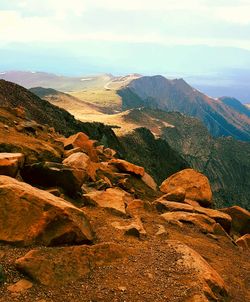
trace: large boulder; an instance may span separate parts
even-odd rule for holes
[[[110,164],[114,165],[119,171],[129,173],[134,174],[138,176],[143,177],[145,173],[145,171],[143,167],[135,165],[127,161],[120,159],[112,159],[110,162]]]
[[[25,183],[6,176],[0,176],[0,242],[12,244],[20,246],[39,245],[43,245],[50,246],[54,245],[90,243],[93,239],[93,233],[90,224],[83,211],[77,208],[70,203],[45,191],[33,187]]]
[[[43,188],[56,187],[61,187],[65,192],[67,194],[71,196],[76,196],[78,192],[81,192],[81,186],[83,181],[79,179],[79,177],[74,176],[80,172],[73,168],[59,163],[49,162],[34,163],[36,164],[26,165],[21,171],[21,175],[24,181],[31,184],[31,185],[45,187]]]
[[[87,193],[88,194],[83,194],[83,198],[85,199],[86,203],[92,205],[101,207],[106,208],[110,210],[114,213],[119,215],[126,215],[126,204],[130,202],[133,199],[132,196],[123,190],[118,188],[109,188],[105,191],[95,191]]]
[[[161,184],[160,189],[163,193],[169,193],[175,190],[180,187],[184,189],[186,194],[185,195],[186,198],[192,200],[199,202],[200,205],[208,207],[212,205],[212,193],[209,182],[206,176],[193,169],[185,169],[172,175],[168,178]]]
[[[69,167],[72,168],[72,171],[74,175],[78,181],[80,185],[82,185],[87,176],[87,170],[90,163],[90,159],[88,155],[84,153],[80,152],[76,152],[78,153],[75,153],[66,158],[63,162],[64,165]]]
[[[193,281],[188,285],[191,287],[195,287],[198,292],[195,299],[187,301],[193,301],[197,302],[204,301],[218,301],[222,302],[227,301],[228,295],[228,291],[224,282],[220,275],[212,268],[204,258],[194,250],[189,247],[183,243],[178,241],[172,240],[168,240],[167,243],[170,247],[178,253],[178,258],[176,262],[177,268],[189,269],[193,277]]]
[[[0,153],[0,175],[6,175],[12,177],[16,177],[17,174],[19,169],[23,166],[25,158],[23,154],[21,153]]]
[[[220,209],[220,211],[221,211],[231,216],[232,220],[232,227],[231,229],[233,233],[238,233],[242,235],[250,233],[250,212],[238,206],[232,206],[232,207]]]
[[[27,253],[24,257],[20,258],[16,261],[16,265],[19,270],[27,275],[32,279],[44,285],[54,286],[59,285],[66,284],[70,282],[74,282],[84,277],[97,267],[106,266],[126,255],[125,249],[119,245],[112,243],[103,243],[92,246],[81,246],[57,248],[42,250],[33,250]]]

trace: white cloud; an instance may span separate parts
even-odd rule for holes
[[[246,25],[250,24],[250,3],[249,5],[245,5],[232,7],[220,7],[215,10],[215,17],[230,23],[236,23],[242,25]]]

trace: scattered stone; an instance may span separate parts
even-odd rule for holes
[[[140,218],[139,217],[135,217],[132,222],[128,224],[126,224],[118,222],[113,222],[112,225],[114,227],[117,229],[126,231],[125,232],[125,235],[128,235],[133,236],[139,238],[145,237],[146,233],[147,234],[142,223]]]
[[[200,287],[201,295],[207,297],[209,301],[215,301],[222,302],[227,300],[228,294],[227,289],[223,280],[217,272],[195,251],[186,245],[181,242],[173,240],[167,241],[168,245],[176,251],[180,256],[176,263],[179,266],[192,270],[192,274],[197,277],[195,278],[193,283],[190,287],[192,286],[196,288]],[[207,301],[205,300],[197,300],[190,300],[193,301]]]
[[[76,281],[88,274],[97,267],[105,266],[125,256],[128,252],[128,250],[117,244],[113,243],[102,243],[92,246],[80,246],[57,248],[42,250],[33,250],[27,253],[24,257],[20,258],[16,261],[16,265],[19,270],[27,275],[34,280],[44,285],[51,286],[65,284]]]
[[[185,190],[186,198],[199,202],[200,205],[205,206],[211,206],[212,202],[212,193],[209,182],[206,176],[192,169],[185,169],[172,175],[168,178],[161,184],[160,189],[163,193],[169,193],[177,188],[181,187]]]
[[[50,246],[66,244],[73,244],[90,243],[93,239],[93,233],[84,212],[64,200],[53,195],[47,192],[33,187],[27,184],[6,176],[0,176],[0,241],[21,246],[27,246],[36,244],[40,244]]]
[[[122,292],[124,292],[128,289],[124,286],[119,286],[118,289]]]
[[[236,244],[244,249],[250,249],[250,234],[245,234],[245,235],[236,240]]]
[[[156,234],[156,236],[160,236],[164,234],[168,234],[167,233],[164,226],[162,225],[158,225],[159,228]]]
[[[87,169],[90,162],[90,159],[88,155],[84,153],[80,152],[78,152],[73,154],[68,157],[62,162],[63,164],[64,165],[69,167],[72,168],[72,171],[75,177],[78,181],[80,185],[82,185],[87,176]]]
[[[122,215],[126,215],[126,210],[125,208],[127,203],[132,200],[132,196],[126,192],[121,189],[115,188],[109,188],[105,191],[98,191],[90,192],[86,194],[83,194],[83,197],[86,202],[91,205],[103,207],[112,210],[113,213],[116,214]]]
[[[7,287],[8,290],[13,293],[19,293],[25,291],[29,289],[33,286],[32,282],[29,281],[25,279],[21,279],[21,280]]]
[[[242,235],[249,234],[250,232],[250,212],[238,206],[232,206],[232,207],[220,209],[220,211],[221,211],[231,216],[232,220],[232,227],[231,229],[233,233],[238,233]]]
[[[121,171],[121,172],[125,172],[135,174],[135,175],[143,177],[145,173],[145,171],[143,167],[135,165],[131,163],[121,159],[112,159],[109,163],[117,167],[117,169]]]
[[[88,155],[92,161],[97,162],[98,162],[98,158],[96,150],[94,146],[96,142],[95,140],[90,140],[88,136],[84,133],[80,132],[67,138],[64,142],[64,149],[67,150],[73,149],[78,147]]]
[[[6,175],[15,178],[17,174],[19,169],[23,167],[24,162],[25,158],[23,154],[21,153],[0,153],[0,175]]]

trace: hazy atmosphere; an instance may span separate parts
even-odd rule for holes
[[[250,78],[250,0],[225,1],[191,0],[182,1],[162,0],[151,1],[133,0],[122,1],[108,0],[73,0],[69,1],[49,0],[42,1],[2,0],[0,4],[0,50],[1,56],[0,71],[20,70],[43,71],[68,75],[76,75],[104,73],[111,73],[117,75],[133,73],[139,73],[147,75],[156,74],[162,74],[168,77],[183,77],[198,88],[214,96],[228,95],[237,97],[244,102],[248,102],[250,98],[248,85]]]

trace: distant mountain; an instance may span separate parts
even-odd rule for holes
[[[160,109],[166,111],[176,111],[199,118],[207,127],[211,134],[216,137],[223,136],[231,136],[237,139],[248,141],[250,140],[250,120],[249,116],[239,112],[239,109],[235,110],[234,106],[227,104],[220,99],[214,99],[207,96],[189,85],[182,79],[169,80],[162,76],[153,76],[149,77],[141,77],[130,82],[126,87],[119,89],[117,93],[121,96],[123,108],[124,110],[132,108],[145,107],[153,109]]]
[[[96,75],[91,76],[73,77],[56,75],[51,73],[30,71],[9,71],[5,72],[0,72],[0,79],[2,79],[16,83],[26,88],[38,87],[51,88],[65,92],[67,91],[76,90],[90,89],[91,88],[102,87],[114,77],[108,74],[104,74],[96,76]]]
[[[226,105],[232,108],[239,113],[247,116],[250,117],[250,109],[246,108],[246,106],[244,105],[238,100],[234,98],[230,97],[221,97],[220,100]]]

